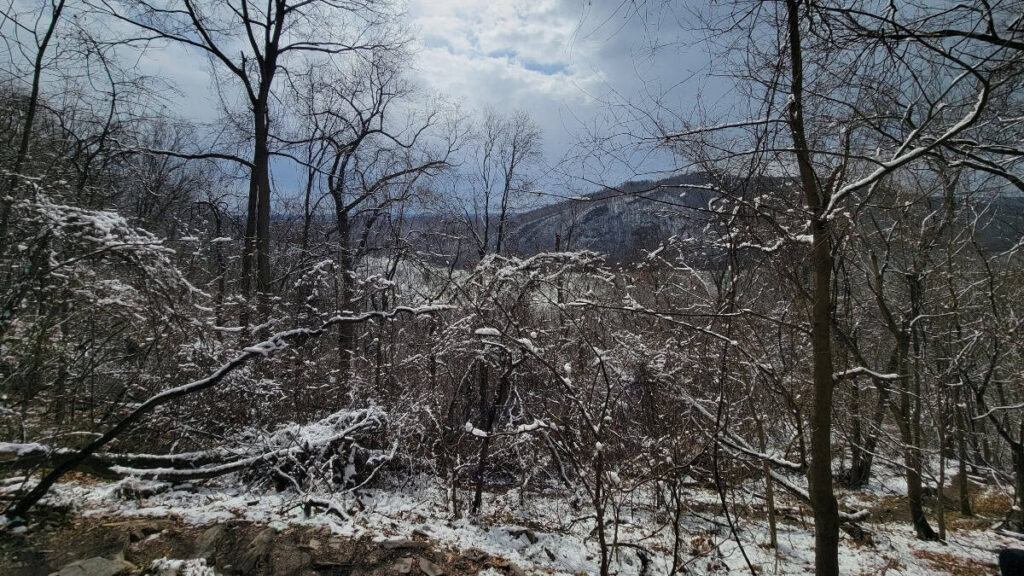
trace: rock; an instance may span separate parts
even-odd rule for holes
[[[508,566],[508,572],[514,576],[526,576],[526,572],[520,567],[516,564],[510,562]]]
[[[473,562],[477,562],[478,563],[483,562],[490,558],[490,555],[486,552],[477,548],[469,548],[463,552],[463,557]]]
[[[419,558],[418,564],[421,571],[427,576],[443,576],[445,573],[442,567],[424,558]]]
[[[278,575],[285,575],[308,574],[313,566],[313,558],[311,554],[300,549],[288,546],[276,546],[271,556],[271,567],[270,573]]]
[[[201,558],[210,561],[215,558],[218,546],[225,536],[227,531],[224,525],[220,524],[211,527],[204,531],[196,540],[193,556],[197,558]]]
[[[413,565],[413,558],[409,557],[403,557],[398,560],[393,564],[391,568],[394,573],[401,574],[406,574],[410,573]]]
[[[235,571],[242,574],[252,574],[263,559],[264,560],[269,552],[270,546],[276,534],[274,529],[269,527],[260,531],[250,543],[247,549],[240,557],[238,561],[234,566]]]
[[[406,539],[396,539],[394,540],[389,540],[385,541],[380,545],[384,548],[390,550],[410,549],[419,550],[424,550],[429,547],[429,542],[417,541]]]
[[[156,523],[143,523],[132,528],[129,537],[131,542],[139,542],[154,534],[162,532],[162,528]]]
[[[321,544],[319,540],[315,539],[311,539],[308,543],[308,547],[313,550],[318,550],[321,548]]]
[[[316,570],[320,570],[330,574],[344,573],[350,570],[352,565],[350,563],[346,563],[333,561],[324,561],[314,561],[313,566]]]
[[[510,534],[515,537],[525,536],[530,543],[530,544],[534,544],[538,542],[539,538],[532,530],[528,529],[514,529],[509,531]]]
[[[202,559],[169,559],[165,557],[153,561],[148,571],[144,573],[148,576],[196,576],[211,575],[214,573],[207,566],[206,561]]]
[[[137,500],[151,497],[169,491],[172,486],[170,483],[158,481],[145,481],[134,478],[126,478],[118,483],[114,490],[116,495],[121,498],[128,500],[132,499]]]
[[[119,557],[113,559],[109,559],[101,557],[94,557],[88,559],[72,563],[65,566],[57,572],[57,576],[115,576],[132,572],[136,570],[136,566]]]

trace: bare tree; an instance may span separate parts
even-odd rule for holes
[[[506,226],[516,202],[530,187],[530,163],[536,161],[541,151],[540,132],[527,113],[522,111],[506,116],[492,110],[486,110],[474,136],[475,150],[470,181],[471,205],[464,209],[465,220],[470,233],[477,246],[477,253],[480,258],[489,253],[501,254],[505,246],[507,230]]]
[[[404,113],[401,108],[408,103],[413,91],[399,68],[403,55],[397,51],[381,51],[372,54],[343,71],[321,66],[311,68],[296,88],[311,95],[304,113],[310,133],[302,137],[309,142],[320,142],[325,148],[311,168],[316,174],[317,185],[333,202],[340,285],[337,305],[339,310],[351,310],[355,304],[356,265],[366,253],[374,226],[387,219],[389,212],[402,205],[429,179],[449,167],[449,158],[456,149],[461,135],[459,125],[440,104],[420,112]],[[340,326],[339,357],[342,374],[347,375],[355,343],[351,327]],[[363,233],[356,237],[360,225]]]
[[[4,33],[7,53],[12,56],[20,53],[30,64],[30,87],[25,108],[24,120],[19,128],[20,140],[11,169],[12,174],[5,182],[6,191],[0,202],[0,256],[5,250],[11,208],[6,196],[18,181],[16,175],[21,173],[29,154],[37,111],[39,107],[41,80],[49,55],[48,50],[60,23],[66,0],[54,0],[50,2],[41,2],[38,8],[23,13],[21,4],[12,0],[0,11],[0,28]],[[31,39],[31,43],[22,40],[27,34]]]
[[[832,485],[833,398],[836,372],[834,330],[835,255],[848,231],[848,214],[856,214],[892,175],[951,145],[980,126],[996,91],[1003,88],[1004,61],[992,64],[983,59],[958,59],[954,50],[915,36],[909,50],[897,50],[877,34],[864,34],[854,15],[871,11],[870,6],[835,6],[827,2],[790,0],[775,7],[750,10],[738,3],[723,11],[711,10],[704,19],[710,44],[730,36],[741,40],[738,52],[725,40],[724,56],[734,55],[738,81],[752,96],[749,117],[708,124],[684,122],[681,130],[660,126],[661,138],[684,154],[728,171],[753,169],[755,173],[792,175],[794,184],[774,194],[799,194],[803,199],[802,222],[775,217],[773,226],[783,245],[788,242],[807,243],[808,289],[800,291],[806,295],[814,401],[808,416],[811,430],[809,467],[810,501],[815,515],[816,573],[838,574],[838,511]],[[935,65],[940,72],[933,83],[916,74],[921,67]],[[991,46],[988,53],[1001,51],[1003,47]],[[798,287],[806,280],[797,276]],[[872,53],[873,58],[854,56]]]
[[[168,41],[198,49],[207,54],[215,70],[223,72],[236,82],[249,107],[251,153],[243,157],[226,153],[217,155],[223,159],[231,159],[250,171],[245,239],[242,262],[242,292],[244,298],[252,294],[251,277],[255,257],[256,287],[264,313],[266,296],[271,289],[270,252],[271,188],[270,176],[271,142],[275,79],[292,62],[304,57],[330,59],[343,55],[372,51],[401,42],[401,38],[388,37],[384,28],[391,10],[389,4],[354,0],[274,1],[268,3],[240,0],[225,3],[196,0],[176,0],[118,3],[113,0],[99,0],[100,6],[111,16],[131,25],[140,31],[141,37],[131,39],[137,43]],[[210,158],[210,153],[200,153],[191,157]]]

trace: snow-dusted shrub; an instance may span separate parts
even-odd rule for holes
[[[192,326],[202,322],[205,294],[193,286],[172,262],[173,251],[160,238],[140,228],[115,211],[85,208],[65,202],[66,185],[21,177],[19,183],[21,194],[10,201],[10,222],[0,263],[0,341],[0,394],[19,409],[17,419],[18,437],[6,439],[32,440],[37,432],[55,429],[90,429],[96,422],[116,417],[127,405],[168,385],[168,374],[182,374],[209,359],[209,347],[196,340]]]
[[[243,442],[249,445],[248,451],[257,456],[264,453],[242,475],[250,481],[271,485],[278,490],[295,489],[299,491],[319,490],[332,491],[353,489],[367,484],[376,478],[377,472],[395,456],[398,445],[388,438],[389,418],[381,408],[371,407],[363,409],[338,411],[320,420],[307,424],[292,423],[280,426],[268,434],[248,432],[243,435]]]

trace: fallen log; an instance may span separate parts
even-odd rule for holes
[[[264,358],[294,343],[326,333],[336,325],[360,323],[375,319],[392,319],[401,314],[419,315],[435,313],[450,308],[446,306],[426,306],[421,308],[399,307],[389,312],[376,311],[350,316],[334,316],[313,329],[301,328],[289,330],[275,334],[265,341],[245,348],[235,357],[206,377],[162,392],[150,397],[103,434],[58,463],[39,483],[6,512],[6,516],[15,520],[23,520],[29,511],[61,477],[82,465],[101,449],[137,424],[144,416],[160,406],[174,400],[210,389],[220,383],[230,374],[253,359]]]
[[[252,443],[259,451],[251,447],[220,448],[207,451],[163,455],[94,453],[79,461],[75,469],[86,474],[108,479],[134,478],[175,482],[182,482],[214,478],[232,473],[259,468],[261,464],[272,464],[305,455],[347,452],[360,440],[367,441],[370,434],[383,430],[386,426],[386,416],[376,408],[335,413],[320,421],[306,427],[336,427],[332,434],[316,438],[296,438],[290,430],[283,430]],[[78,452],[69,448],[55,448],[36,443],[0,443],[0,471],[46,467],[57,468]],[[286,441],[290,445],[273,449]]]
[[[76,450],[68,448],[53,448],[35,443],[20,444],[10,443],[0,443],[0,473],[10,473],[16,470],[28,470],[43,467],[54,468],[75,455]],[[92,455],[82,460],[75,468],[79,471],[97,477],[107,479],[118,479],[120,475],[110,470],[111,462],[98,455]]]

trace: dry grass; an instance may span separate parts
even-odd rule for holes
[[[914,550],[912,555],[926,561],[930,568],[939,573],[948,574],[952,576],[989,576],[996,565],[988,565],[972,560],[964,559],[948,553],[925,550]]]
[[[971,516],[964,516],[956,511],[947,511],[946,516],[946,522],[947,528],[953,531],[968,531],[985,530],[991,527],[996,520],[991,517],[977,515]]]
[[[972,495],[972,511],[976,514],[996,518],[1003,518],[1007,516],[1011,510],[1013,502],[1012,496],[996,490],[986,490]]]
[[[76,471],[72,471],[65,474],[60,482],[74,482],[82,485],[89,486],[104,484],[110,484],[114,481],[107,479],[99,478],[93,475]]]
[[[887,574],[889,570],[903,571],[905,567],[898,559],[888,556],[883,556],[885,563],[883,567],[879,570],[870,570],[859,573],[858,576],[883,576]]]
[[[837,496],[843,494],[847,493],[851,494],[855,494],[860,501],[873,504],[878,501],[882,497],[877,494],[870,492],[865,492],[854,490],[844,490],[842,491],[837,491]]]
[[[871,504],[869,508],[870,514],[868,521],[872,523],[890,524],[891,523],[910,523],[909,509],[906,498],[902,496],[892,495],[878,496]]]
[[[981,530],[988,529],[994,522],[1004,519],[1011,511],[1012,497],[998,490],[988,489],[975,491],[971,493],[972,516],[964,516],[960,514],[955,500],[946,500],[946,521],[948,529],[956,531]],[[906,498],[902,495],[889,495],[881,496],[866,493],[857,495],[863,502],[870,502],[869,510],[870,514],[868,522],[876,524],[888,524],[895,523],[910,524],[909,512]],[[929,519],[934,529],[936,521],[935,498],[926,498],[925,503]]]

